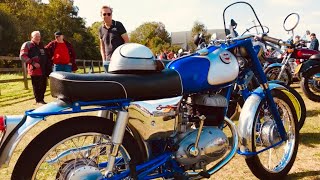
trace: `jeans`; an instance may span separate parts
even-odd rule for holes
[[[54,64],[53,69],[54,72],[57,71],[72,72],[72,65],[64,64]]]
[[[103,64],[105,72],[106,74],[108,72],[108,68],[110,63],[110,61],[106,61],[108,60],[104,61],[103,60]]]

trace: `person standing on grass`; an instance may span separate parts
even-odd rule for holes
[[[310,38],[311,36],[311,42],[309,48],[309,49],[319,51],[319,42],[317,38],[316,37],[315,33],[311,33]]]
[[[33,31],[31,34],[31,41],[28,41],[24,43],[23,44],[20,51],[20,59],[26,63],[27,65],[28,73],[31,77],[32,84],[34,95],[36,102],[36,104],[46,104],[44,100],[44,95],[46,90],[47,82],[47,78],[51,72],[51,64],[47,57],[43,44],[41,42],[41,35],[39,31]]]
[[[57,71],[74,72],[78,69],[76,64],[75,61],[76,56],[73,48],[70,42],[64,40],[64,35],[59,31],[54,33],[55,37],[55,40],[51,41],[45,48],[47,51],[48,56],[51,61],[52,59],[53,65],[53,71]]]
[[[108,65],[112,54],[116,48],[125,43],[129,43],[129,38],[126,30],[122,23],[118,21],[113,20],[112,18],[113,10],[111,7],[107,6],[103,6],[100,11],[100,14],[102,18],[103,22],[99,29],[100,49],[101,54],[103,62],[104,65]],[[107,70],[105,66],[105,70],[107,73]]]

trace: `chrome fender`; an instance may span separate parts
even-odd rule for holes
[[[249,96],[245,102],[240,114],[238,127],[239,139],[240,143],[239,144],[239,150],[244,153],[245,152],[252,152],[252,143],[253,139],[252,138],[253,134],[252,134],[254,123],[255,117],[259,107],[260,102],[264,100],[265,96],[261,87],[259,87]],[[273,83],[269,83],[269,88],[270,90],[277,89],[282,91],[290,98],[294,105],[295,104],[299,104],[298,100],[297,100],[293,94],[288,91],[284,86],[277,84]],[[295,107],[296,112],[299,108],[295,106]]]
[[[2,143],[0,151],[0,168],[8,166],[12,155],[16,147],[27,132],[34,126],[44,119],[41,117],[19,116],[8,116],[7,119],[7,124],[10,124],[10,129],[8,125],[7,131]],[[32,112],[39,113],[54,112],[58,112],[70,107],[66,104],[60,101],[56,101],[58,102],[52,102],[38,108]]]
[[[270,68],[275,67],[280,67],[281,69],[282,65],[281,63],[273,63],[267,66],[268,69],[270,66]]]

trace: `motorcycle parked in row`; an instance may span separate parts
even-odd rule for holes
[[[311,56],[308,60],[300,64],[299,65],[295,70],[295,74],[301,75],[302,79],[300,82],[300,85],[304,94],[311,100],[316,102],[320,102],[320,54],[316,54]]]
[[[299,131],[303,126],[306,118],[306,107],[304,101],[299,93],[291,87],[284,82],[279,80],[271,80],[268,82],[276,83],[286,87],[286,89],[292,93],[295,97],[291,97],[291,101],[294,102],[298,118],[298,127]],[[231,118],[237,115],[238,109],[243,106],[246,97],[241,95],[240,91],[241,87],[239,87],[235,82],[234,86],[234,90],[232,93],[229,104],[227,112],[227,117]],[[254,48],[256,52],[258,57],[264,68],[266,68],[268,64],[264,55],[264,45],[269,44],[275,46],[276,44],[264,41],[256,36],[253,38]],[[247,71],[242,75],[246,77],[245,85],[251,91],[259,87],[258,79],[254,75],[253,71]],[[236,30],[237,24],[235,20],[231,19],[230,25],[229,27],[233,29],[226,32],[230,36],[235,35],[239,34]],[[289,14],[284,22],[284,25],[289,26],[295,27],[300,19],[296,19],[296,21],[286,21],[290,17],[295,15],[295,13]],[[202,36],[199,35],[195,37],[195,43],[198,47],[203,47],[205,40]],[[249,32],[253,29],[255,29],[255,33],[259,34],[257,28],[259,28],[259,25],[255,25],[245,29],[241,36],[243,36]],[[216,41],[216,37],[211,37],[211,40],[209,44],[214,45],[219,45],[218,41]],[[265,30],[264,34],[268,34],[270,29],[266,26],[261,26]],[[282,46],[287,48],[292,46],[292,44],[286,44],[286,46]],[[288,22],[292,23],[293,22],[297,23],[288,25]],[[202,42],[200,46],[196,43],[198,42]],[[203,40],[197,40],[201,38]]]
[[[284,29],[289,33],[290,32],[292,33],[292,37],[288,43],[291,44],[289,47],[284,47],[282,54],[279,48],[275,47],[271,44],[266,44],[279,51],[280,51],[281,55],[280,57],[266,58],[265,68],[264,72],[269,80],[278,80],[283,81],[286,85],[290,85],[293,81],[301,79],[301,74],[295,74],[295,70],[297,66],[303,62],[307,61],[312,55],[320,53],[319,51],[311,50],[304,47],[301,43],[293,44],[294,30],[297,26],[301,17],[296,13],[290,13],[285,19],[283,25]],[[287,22],[296,22],[288,27],[286,26]]]
[[[157,178],[172,179],[198,179],[204,177],[208,178],[229,162],[237,152],[246,157],[246,162],[254,175],[261,179],[279,179],[287,175],[294,163],[298,148],[299,138],[296,109],[290,99],[293,95],[283,86],[268,82],[252,43],[252,34],[219,41],[220,46],[209,46],[195,53],[178,59],[169,63],[166,70],[154,57],[150,49],[138,44],[124,44],[115,50],[109,68],[110,73],[81,75],[64,72],[55,72],[50,75],[51,94],[59,100],[29,111],[22,117],[10,116],[0,117],[0,123],[5,125],[0,128],[1,135],[0,164],[2,165],[8,162],[17,144],[28,130],[48,116],[79,113],[91,111],[106,110],[117,113],[117,119],[113,121],[101,117],[80,115],[59,122],[47,128],[33,139],[22,152],[13,170],[12,179],[130,179],[153,179]],[[246,99],[241,112],[238,129],[226,115],[228,105],[235,81],[241,89],[241,93]],[[246,71],[252,71],[261,87],[251,91],[245,86]],[[263,32],[263,28],[252,6],[244,2],[237,2],[228,6],[224,11],[224,23],[226,12],[235,12],[231,7],[238,9],[236,5],[250,7]],[[280,40],[264,35],[260,39],[283,45]]]

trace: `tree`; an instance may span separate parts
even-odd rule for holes
[[[154,53],[158,53],[164,50],[174,50],[170,43],[171,43],[171,39],[169,34],[165,28],[164,24],[160,22],[146,22],[140,26],[130,33],[130,41],[133,42],[137,43],[142,44],[150,48],[153,52]],[[178,48],[173,48],[175,49],[177,49]]]
[[[208,42],[210,38],[211,34],[208,33],[207,30],[206,26],[202,23],[198,21],[195,21],[193,26],[191,30],[191,33],[192,37],[194,37],[196,35],[202,33],[204,36],[206,40],[206,42]],[[189,46],[191,50],[195,50],[197,48],[193,41],[193,38],[192,39],[192,40],[188,42],[188,46]]]
[[[52,40],[55,37],[53,35],[55,31],[62,31],[67,40],[71,42],[76,52],[78,58],[97,59],[100,57],[96,42],[95,41],[95,37],[85,26],[84,19],[78,16],[78,8],[73,5],[73,0],[50,0],[48,4],[41,3],[41,0],[18,0],[20,1],[12,0],[2,0],[6,3],[0,3],[0,11],[3,12],[0,17],[0,35],[11,40],[10,43],[6,42],[4,50],[0,51],[1,55],[12,55],[19,56],[19,49],[22,43],[30,39],[30,32],[37,30],[41,31],[42,40],[45,44]],[[1,31],[2,28],[5,27],[5,31]],[[7,35],[2,34],[7,32]]]
[[[17,28],[16,23],[17,25],[17,20],[13,17],[11,17],[9,13],[2,11],[0,8],[0,45],[1,53],[4,54],[10,54],[15,51],[18,51],[20,47],[16,47],[17,41],[17,37],[16,39],[17,33]]]
[[[94,41],[96,46],[99,47],[100,42],[99,35],[99,28],[102,24],[102,22],[94,22],[88,29],[88,30],[93,37],[94,37]]]

